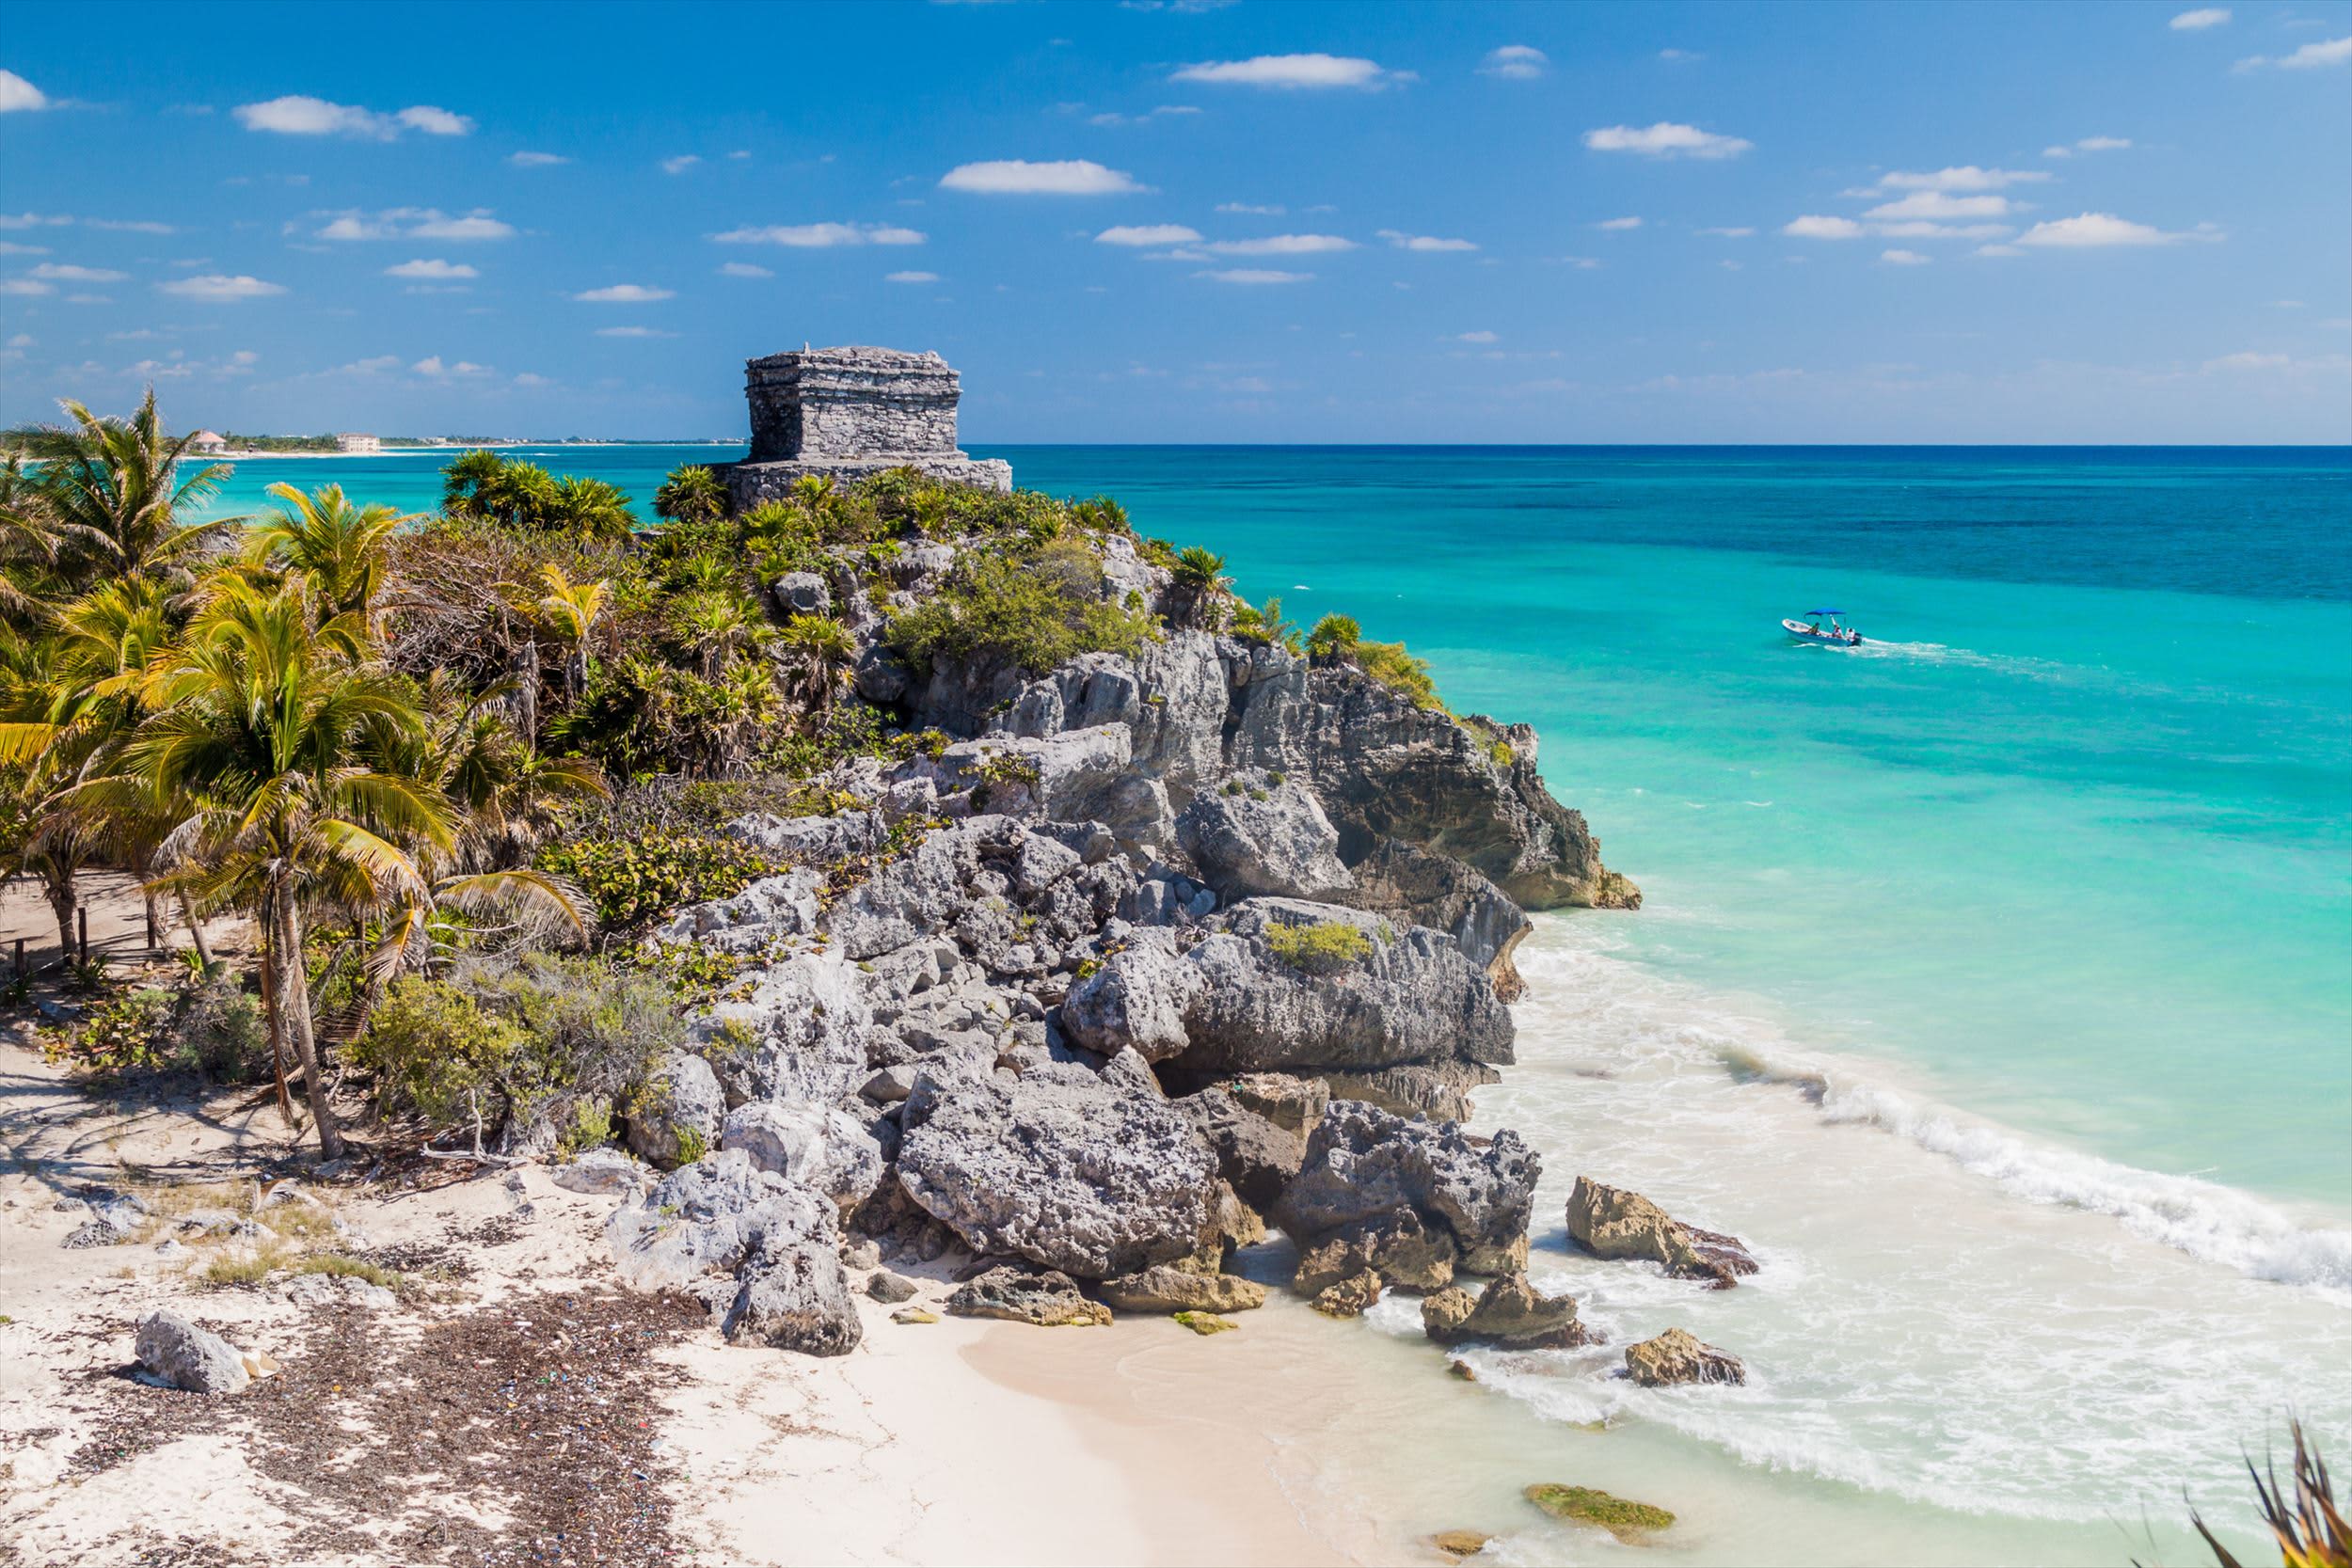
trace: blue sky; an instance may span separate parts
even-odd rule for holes
[[[971,441],[2343,441],[2352,438],[2352,4],[1600,5],[1012,4],[709,7],[109,7],[104,49],[76,7],[15,6],[0,40],[0,420],[50,417],[58,395],[119,408],[152,379],[174,423],[251,430],[671,436],[741,433],[740,361],[808,341],[939,349],[965,373],[964,435]]]

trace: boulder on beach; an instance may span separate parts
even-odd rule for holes
[[[244,1356],[225,1339],[175,1312],[161,1309],[141,1320],[136,1328],[135,1352],[140,1368],[153,1381],[171,1387],[202,1394],[241,1392],[252,1382]]]
[[[1756,1273],[1757,1265],[1741,1243],[1733,1237],[1691,1227],[1675,1220],[1649,1199],[1630,1190],[1612,1187],[1580,1175],[1566,1205],[1566,1224],[1571,1238],[1586,1250],[1602,1259],[1655,1261],[1676,1276],[1705,1280],[1716,1289],[1731,1289],[1740,1275]]]
[[[1479,1554],[1494,1537],[1485,1532],[1470,1529],[1450,1529],[1437,1532],[1429,1537],[1429,1544],[1438,1551],[1455,1561]]]
[[[1272,1216],[1301,1247],[1302,1259],[1316,1256],[1316,1243],[1348,1227],[1375,1222],[1393,1227],[1395,1236],[1411,1234],[1406,1211],[1422,1230],[1450,1243],[1457,1271],[1477,1274],[1503,1274],[1525,1265],[1527,1227],[1542,1163],[1507,1129],[1487,1139],[1475,1139],[1456,1124],[1407,1120],[1357,1101],[1332,1102],[1309,1141],[1307,1159]]]
[[[1335,1283],[1318,1292],[1310,1304],[1315,1311],[1333,1318],[1348,1318],[1359,1316],[1379,1300],[1383,1292],[1382,1280],[1376,1273],[1365,1271]]]
[[[1598,1526],[1628,1544],[1637,1544],[1654,1531],[1672,1527],[1676,1516],[1665,1509],[1617,1497],[1599,1489],[1553,1483],[1536,1483],[1524,1489],[1526,1498],[1553,1517]]]
[[[1704,1343],[1680,1328],[1671,1328],[1656,1338],[1629,1346],[1625,1353],[1627,1374],[1642,1386],[1654,1386],[1692,1384],[1744,1385],[1744,1365],[1734,1355]]]
[[[1239,1326],[1229,1320],[1207,1311],[1184,1310],[1172,1314],[1175,1322],[1201,1337],[1207,1337],[1230,1331]]]
[[[855,1348],[862,1337],[862,1326],[850,1296],[848,1275],[834,1248],[820,1242],[795,1239],[763,1243],[740,1268],[737,1293],[721,1326],[730,1343],[755,1342],[817,1355],[838,1355]]]
[[[1188,1311],[1226,1313],[1261,1307],[1266,1295],[1263,1285],[1229,1274],[1207,1275],[1168,1265],[1157,1265],[1135,1275],[1105,1280],[1101,1287],[1102,1298],[1119,1311],[1157,1314]]]
[[[1387,1286],[1402,1290],[1426,1291],[1445,1289],[1453,1281],[1457,1253],[1449,1232],[1427,1226],[1412,1208],[1398,1208],[1368,1219],[1354,1222],[1300,1247],[1293,1285],[1300,1292],[1312,1294],[1338,1281],[1367,1271],[1376,1273]]]
[[[1494,1278],[1475,1298],[1464,1288],[1453,1287],[1427,1297],[1422,1306],[1424,1334],[1440,1344],[1486,1343],[1515,1350],[1570,1347],[1587,1342],[1589,1334],[1578,1321],[1574,1297],[1546,1295],[1534,1290],[1523,1273]]]
[[[983,1272],[958,1288],[947,1299],[946,1309],[952,1315],[1007,1320],[1041,1326],[1086,1326],[1108,1324],[1112,1320],[1109,1307],[1086,1298],[1073,1279],[1057,1271],[1002,1264]]]

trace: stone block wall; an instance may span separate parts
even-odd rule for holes
[[[960,377],[936,353],[913,354],[870,347],[842,347],[783,353],[750,361],[746,366],[752,433],[751,463],[884,458],[952,458],[960,455],[956,444]]]

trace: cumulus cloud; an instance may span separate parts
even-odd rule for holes
[[[675,291],[630,283],[623,283],[580,293],[571,296],[575,301],[594,303],[649,303],[675,298]]]
[[[1148,246],[1188,244],[1200,241],[1202,237],[1198,231],[1186,226],[1175,224],[1114,226],[1094,236],[1095,243],[1121,246]]]
[[[1631,152],[1653,157],[1690,157],[1713,160],[1733,157],[1751,150],[1754,144],[1743,138],[1708,133],[1690,125],[1661,121],[1643,129],[1621,125],[1589,130],[1583,136],[1584,145],[1593,150]]]
[[[403,262],[385,269],[385,276],[411,279],[442,281],[476,278],[479,275],[477,269],[470,264],[453,263],[445,260],[421,258]]]
[[[1881,260],[1886,262],[1899,265],[1927,265],[1932,259],[1919,252],[1901,248],[1890,248],[1883,251]]]
[[[1996,195],[1954,196],[1943,190],[1915,190],[1897,199],[1867,210],[1866,217],[1891,221],[1911,220],[1941,220],[1996,217],[2006,214],[2010,209],[2009,198]]]
[[[1640,229],[1645,221],[1639,216],[1625,216],[1601,221],[1594,226],[1599,230],[1606,231],[1627,231]]]
[[[755,264],[739,261],[729,261],[722,264],[717,270],[718,275],[736,278],[767,278],[774,276],[771,270]]]
[[[900,271],[886,274],[884,281],[895,284],[930,284],[940,281],[939,275],[927,271]]]
[[[55,291],[53,285],[33,278],[0,278],[0,296],[35,296],[52,294]]]
[[[1280,204],[1253,204],[1238,202],[1218,203],[1215,210],[1221,214],[1264,215],[1281,215],[1285,210]]]
[[[2021,256],[2026,253],[2010,244],[1999,243],[1983,245],[1977,247],[1973,253],[1978,256],[1992,258],[2005,258]]]
[[[30,276],[46,280],[92,283],[125,281],[129,275],[120,271],[92,268],[70,263],[42,263],[32,268]]]
[[[1936,171],[1891,171],[1883,175],[1873,185],[1846,193],[1854,196],[1871,196],[1884,193],[1915,191],[1977,192],[1999,190],[2017,183],[2043,182],[2053,179],[2047,171],[1986,168],[1971,165],[1947,167]]]
[[[1456,335],[1454,340],[1465,343],[1479,344],[1491,344],[1499,341],[1499,335],[1493,331],[1484,329],[1464,332]]]
[[[43,92],[24,77],[5,69],[0,69],[0,113],[36,111],[50,107],[52,103]]]
[[[1033,161],[1011,159],[966,163],[952,169],[939,181],[940,188],[979,194],[1035,194],[1078,196],[1126,194],[1146,190],[1126,172],[1110,168],[1090,160]]]
[[[284,286],[245,275],[226,275],[211,274],[163,282],[156,285],[157,291],[172,296],[205,303],[228,303],[286,293]]]
[[[1389,71],[1371,59],[1316,53],[1262,55],[1241,60],[1202,62],[1185,66],[1173,72],[1171,80],[1243,86],[1282,89],[1377,88],[1392,83],[1416,79],[1409,72]]]
[[[2231,10],[2224,8],[2201,8],[2177,14],[2171,18],[2169,24],[2171,29],[2186,31],[2203,30],[2227,24],[2232,18]]]
[[[513,237],[517,230],[485,209],[455,216],[435,209],[397,208],[372,214],[351,209],[331,215],[330,221],[314,232],[319,239],[351,242],[408,238],[466,242],[500,240]]]
[[[1794,219],[1783,227],[1781,232],[1791,237],[1829,240],[1846,240],[1863,237],[1867,230],[1859,222],[1841,216],[1815,214],[1806,214]]]
[[[2102,135],[2095,135],[2082,138],[2072,144],[2055,145],[2044,149],[2042,156],[2051,159],[2066,159],[2080,153],[2092,153],[2104,151],[2128,150],[2133,146],[2132,139]]]
[[[49,255],[49,247],[24,245],[12,242],[0,242],[0,255]]]
[[[1274,285],[1295,283],[1311,280],[1314,275],[1308,273],[1265,269],[1244,269],[1206,270],[1194,275],[1222,283],[1237,285]]]
[[[445,362],[439,356],[431,356],[413,363],[409,368],[413,373],[429,378],[477,377],[492,373],[492,367],[460,359],[453,362]]]
[[[1512,80],[1531,80],[1546,75],[1550,62],[1543,51],[1528,45],[1512,44],[1496,48],[1486,55],[1479,73]]]
[[[1391,230],[1377,230],[1378,236],[1393,247],[1422,253],[1446,253],[1473,252],[1479,249],[1478,244],[1466,239],[1412,234]]]
[[[2163,231],[2150,225],[2126,220],[2111,214],[2085,213],[2074,217],[2037,223],[2015,241],[2019,246],[2071,248],[2162,245],[2175,243],[2185,236]]]
[[[703,160],[697,155],[686,154],[672,157],[661,160],[660,166],[666,174],[676,175],[684,172],[699,164]]]
[[[910,245],[925,244],[926,236],[920,231],[899,226],[822,222],[814,224],[754,226],[741,228],[709,236],[715,243],[771,245],[792,248],[826,248],[869,245]]]
[[[232,114],[248,130],[300,135],[340,135],[385,141],[394,140],[406,129],[433,135],[465,135],[474,128],[472,119],[433,105],[415,105],[388,114],[305,95],[291,95],[237,106]]]
[[[564,165],[571,161],[567,157],[544,151],[529,150],[517,150],[510,155],[507,161],[513,166],[520,167],[538,167]]]
[[[2344,38],[2303,45],[2290,55],[2277,57],[2256,55],[2238,61],[2235,69],[2242,71],[2269,66],[2291,70],[2313,69],[2344,65],[2352,61],[2352,34]]]
[[[1358,247],[1355,242],[1339,236],[1309,233],[1305,234],[1289,234],[1208,243],[1203,248],[1215,254],[1239,256],[1296,255],[1347,251]]]

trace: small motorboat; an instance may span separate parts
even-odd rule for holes
[[[1791,636],[1804,641],[1842,646],[1857,646],[1865,641],[1858,632],[1839,625],[1836,618],[1843,612],[1836,610],[1820,609],[1808,611],[1806,620],[1784,618],[1781,624]],[[1825,627],[1820,624],[1825,618],[1830,624]]]

